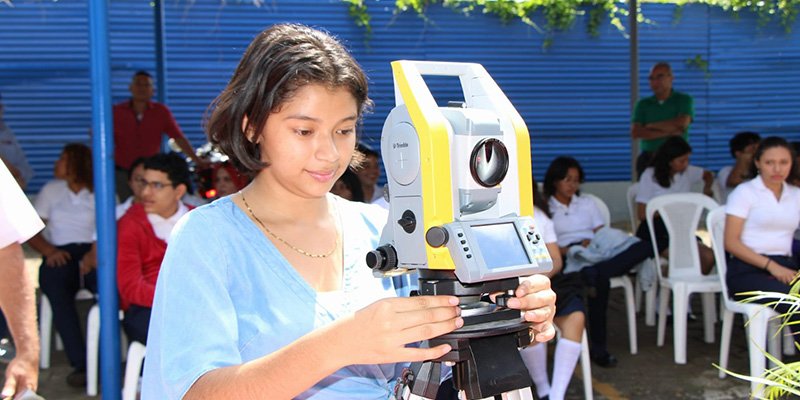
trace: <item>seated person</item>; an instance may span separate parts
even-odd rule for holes
[[[54,326],[62,340],[67,357],[73,370],[67,377],[67,383],[74,387],[84,387],[86,383],[86,346],[75,302],[75,296],[81,288],[96,292],[96,275],[94,271],[81,271],[79,261],[90,250],[95,230],[95,201],[93,191],[92,156],[90,148],[82,144],[74,143],[66,145],[54,166],[54,179],[43,186],[34,202],[35,209],[46,225],[46,234],[39,233],[27,242],[44,257],[39,270],[39,287],[48,298],[52,308]]]
[[[331,193],[335,194],[343,198],[351,201],[364,202],[364,197],[360,181],[357,175],[352,170],[348,168],[337,181],[336,181],[331,189]]]
[[[561,256],[567,256],[569,249],[574,246],[587,247],[605,223],[604,219],[593,199],[580,196],[579,189],[584,179],[584,172],[578,161],[571,157],[557,157],[549,166],[545,176],[543,190],[548,199],[548,205],[551,212]],[[600,262],[584,267],[573,265],[567,259],[565,271],[575,271],[580,269],[580,273],[589,290],[588,303],[590,348],[592,360],[601,367],[613,367],[618,361],[607,351],[607,313],[610,278],[622,275],[629,272],[643,261],[652,256],[652,247],[649,242],[640,241],[622,234],[623,242],[613,246],[618,250],[616,254]]]
[[[355,171],[361,183],[365,203],[373,203],[383,199],[383,188],[377,183],[380,177],[380,168],[379,164],[380,158],[379,154],[375,150],[364,144],[359,144],[357,150],[364,158],[360,167]]]
[[[213,178],[213,186],[216,191],[215,198],[219,198],[233,194],[242,189],[247,183],[247,179],[243,176],[239,174],[230,162],[226,161],[214,165],[212,174]]]
[[[147,334],[156,282],[172,228],[189,209],[181,200],[189,184],[190,174],[185,160],[174,153],[156,155],[145,159],[141,195],[142,201],[134,204],[118,221],[118,242],[117,279],[121,307],[125,312],[123,327],[130,340],[146,344]]]
[[[132,195],[123,202],[117,205],[115,210],[116,218],[118,221],[132,205],[141,201],[141,193],[144,170],[143,164],[145,159],[143,156],[134,160],[128,173],[128,185],[131,191]],[[93,270],[97,267],[97,236],[95,232],[93,236],[93,242],[90,251],[83,256],[80,262],[80,270],[83,275]]]
[[[794,233],[800,223],[800,189],[789,183],[797,175],[794,150],[783,138],[769,137],[761,141],[753,157],[758,173],[755,178],[736,187],[728,199],[724,234],[725,250],[729,253],[726,277],[729,295],[739,300],[750,297],[739,295],[744,292],[757,291],[788,293],[792,283],[798,274],[798,265],[792,257],[791,248]],[[789,326],[795,336],[795,343],[800,337],[800,315],[794,312]],[[773,306],[779,314],[788,313],[791,302]],[[758,302],[766,303],[777,299],[765,299]]]
[[[753,159],[753,155],[761,137],[757,133],[745,131],[746,132],[739,132],[730,139],[729,146],[731,155],[735,160],[734,165],[730,165],[722,168],[717,175],[716,179],[721,190],[721,199],[724,204],[728,196],[733,189],[739,184],[745,181],[752,179],[754,171],[752,167]]]
[[[670,137],[657,151],[650,166],[642,174],[636,198],[637,208],[637,215],[641,222],[636,232],[637,236],[644,241],[651,242],[649,230],[646,220],[646,205],[652,199],[661,195],[675,193],[686,193],[691,192],[692,185],[704,181],[703,193],[708,196],[712,196],[713,173],[688,163],[692,150],[691,146],[681,137]],[[713,252],[709,247],[698,241],[700,260],[703,274],[711,273],[714,263]],[[659,252],[663,252],[668,248],[669,240],[666,228],[660,218],[654,218],[654,228]]]
[[[553,262],[553,269],[547,274],[551,281],[551,285],[557,296],[554,322],[561,332],[561,336],[557,342],[554,357],[552,381],[548,380],[547,365],[547,345],[535,343],[522,350],[521,354],[537,390],[537,398],[547,398],[551,400],[563,400],[575,368],[580,357],[583,332],[585,328],[585,313],[582,298],[582,286],[577,273],[566,274],[562,272],[563,261],[557,243],[557,238],[550,215],[549,206],[538,191],[535,180],[533,181],[534,217],[536,229],[542,236]]]
[[[141,157],[134,160],[128,173],[128,179],[127,183],[132,193],[132,195],[116,206],[116,218],[118,219],[122,217],[132,204],[137,203],[141,201],[142,184],[144,172],[144,166],[145,157]]]

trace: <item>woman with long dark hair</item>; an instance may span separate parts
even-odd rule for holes
[[[580,185],[584,180],[584,172],[577,159],[561,156],[552,161],[545,175],[544,190],[552,215],[561,255],[567,256],[571,248],[577,247],[573,252],[589,246],[605,223],[604,219],[594,200],[580,195]],[[622,242],[616,254],[592,265],[582,266],[567,261],[564,269],[568,272],[579,271],[587,287],[590,347],[592,360],[601,367],[613,367],[618,361],[607,351],[607,309],[611,278],[627,273],[648,258],[652,257],[652,247],[649,243],[630,238],[618,231],[607,236],[621,238]]]
[[[798,277],[798,265],[792,254],[792,242],[795,231],[800,223],[800,189],[790,183],[798,176],[794,149],[783,138],[769,137],[761,141],[753,157],[757,173],[755,178],[737,186],[730,195],[726,207],[726,216],[724,236],[725,249],[729,253],[726,278],[731,297],[742,299],[751,296],[741,296],[742,292],[759,291],[789,293],[792,281]],[[797,343],[800,332],[799,316],[795,312],[789,324]],[[789,312],[789,304],[779,303],[773,307],[780,314]],[[764,304],[772,299],[758,300]]]
[[[95,231],[95,203],[93,191],[92,157],[90,148],[83,144],[73,143],[65,146],[54,167],[54,179],[43,186],[35,200],[34,206],[46,225],[45,234],[38,234],[28,242],[32,247],[44,256],[39,271],[39,282],[41,290],[47,297],[52,307],[54,325],[64,344],[64,348],[73,370],[67,377],[67,383],[75,388],[85,386],[86,347],[75,303],[75,294],[83,287],[94,292],[96,288],[96,275],[94,271],[81,271],[80,261],[91,248]]]
[[[641,222],[635,234],[644,241],[651,241],[645,215],[647,202],[656,197],[665,194],[690,192],[695,184],[703,182],[703,193],[711,197],[714,178],[711,172],[690,164],[691,146],[681,137],[672,137],[663,143],[655,154],[650,167],[645,170],[641,177],[636,197],[637,209],[637,215]],[[704,274],[709,274],[715,262],[712,250],[707,246],[698,241],[701,267]],[[658,249],[661,253],[668,247],[669,238],[663,223],[660,218],[654,218],[654,227]]]

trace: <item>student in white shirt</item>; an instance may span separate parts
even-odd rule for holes
[[[588,247],[590,243],[595,237],[595,232],[603,228],[605,221],[594,200],[579,194],[580,185],[584,180],[584,172],[577,159],[562,156],[553,160],[547,170],[543,187],[551,213],[561,255],[565,256],[570,248],[574,246]],[[652,246],[647,242],[630,239],[633,243],[619,252],[595,264],[581,268],[571,263],[566,262],[565,271],[580,271],[581,279],[587,287],[590,351],[593,362],[602,367],[614,367],[618,360],[607,350],[607,312],[611,278],[628,273],[643,261],[653,256]]]
[[[726,205],[725,248],[730,255],[727,265],[727,281],[729,294],[740,299],[750,297],[737,294],[750,291],[762,291],[788,293],[792,282],[798,275],[798,266],[791,253],[794,232],[800,222],[800,189],[788,183],[798,175],[793,148],[781,137],[769,137],[762,140],[754,155],[754,160],[758,175],[753,179],[738,186],[731,194]],[[800,338],[800,318],[795,314],[789,325],[796,338]],[[779,304],[774,307],[779,314],[789,312],[789,304]]]
[[[554,322],[562,334],[556,345],[552,375],[552,380],[548,380],[547,365],[547,344],[534,344],[522,350],[521,354],[533,381],[539,398],[547,398],[551,400],[563,400],[580,356],[582,336],[585,329],[585,307],[582,300],[583,293],[578,274],[563,274],[563,263],[553,222],[550,218],[550,210],[548,204],[538,191],[535,179],[533,183],[534,213],[535,227],[542,236],[553,262],[553,268],[547,275],[551,280],[551,285],[557,296]]]
[[[728,196],[736,186],[745,181],[753,178],[753,155],[760,141],[760,135],[754,132],[745,131],[738,133],[731,138],[729,142],[729,147],[731,155],[735,161],[734,165],[730,165],[722,168],[717,175],[716,179],[718,185],[721,190],[721,199],[722,203],[726,202]]]
[[[95,229],[95,203],[93,191],[92,158],[90,149],[82,144],[67,144],[55,164],[54,173],[56,179],[47,183],[37,196],[34,205],[39,215],[45,222],[47,235],[37,234],[28,243],[44,256],[39,272],[40,289],[48,298],[53,310],[53,319],[55,327],[63,341],[66,353],[73,370],[66,378],[69,386],[80,387],[85,385],[86,352],[84,340],[74,298],[80,289],[82,279],[86,289],[96,291],[96,275],[93,271],[81,276],[78,263],[90,249]]]
[[[636,235],[644,241],[650,242],[651,240],[646,220],[646,205],[652,199],[658,196],[666,194],[690,192],[693,185],[702,181],[704,184],[703,193],[711,197],[714,177],[712,173],[699,167],[689,164],[692,147],[681,137],[670,137],[662,145],[656,153],[650,166],[645,170],[640,179],[638,192],[636,197],[637,213],[640,223]],[[710,247],[698,242],[702,272],[707,275],[714,266],[714,257]],[[668,247],[669,239],[666,229],[660,218],[656,217],[654,223],[658,250],[662,252]]]

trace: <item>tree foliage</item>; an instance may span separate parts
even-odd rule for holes
[[[610,23],[624,34],[625,30],[622,19],[628,17],[627,1],[603,0],[395,0],[395,13],[413,12],[426,19],[426,11],[429,6],[438,4],[466,15],[477,13],[493,15],[505,23],[518,20],[534,28],[541,33],[549,37],[555,32],[570,29],[578,15],[587,15],[587,31],[593,36],[598,36],[600,23],[607,17]],[[789,32],[797,17],[800,0],[643,0],[647,2],[676,4],[682,6],[689,3],[704,4],[721,8],[736,16],[742,11],[751,11],[758,15],[759,24],[764,25],[777,21]],[[367,34],[371,33],[369,10],[363,0],[340,0],[348,4],[351,16],[357,25],[365,28]],[[544,27],[535,23],[531,17],[540,12],[545,21]],[[645,21],[639,12],[639,22]]]

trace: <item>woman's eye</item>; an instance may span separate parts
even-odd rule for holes
[[[310,135],[312,132],[311,130],[305,129],[295,129],[295,133],[302,136]]]
[[[353,128],[350,128],[346,129],[341,129],[336,132],[342,135],[349,135],[353,133],[354,133],[355,130]]]

